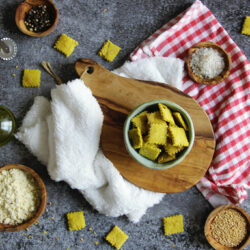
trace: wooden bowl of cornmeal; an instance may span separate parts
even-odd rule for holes
[[[188,54],[186,59],[186,63],[188,74],[193,81],[202,84],[213,84],[211,85],[217,84],[224,80],[229,76],[231,67],[231,59],[228,53],[219,45],[215,43],[210,41],[205,41],[207,42],[202,42],[197,44],[188,50]]]
[[[2,193],[1,193],[0,207],[1,211],[0,224],[0,230],[7,231],[17,231],[25,229],[35,223],[42,214],[45,208],[46,204],[47,195],[45,186],[42,180],[36,172],[30,168],[26,166],[18,164],[10,164],[4,166],[0,168],[0,182]]]
[[[250,218],[248,213],[240,207],[235,205],[221,205],[212,211],[208,217],[206,221],[204,231],[206,238],[209,243],[214,249],[223,250],[233,250],[244,249],[249,244],[250,240]]]

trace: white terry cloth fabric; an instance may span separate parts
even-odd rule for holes
[[[27,113],[19,130],[15,136],[44,164],[47,166],[48,172],[51,178],[56,181],[65,181],[74,189],[78,189],[92,206],[98,211],[106,215],[115,217],[123,215],[127,215],[132,222],[138,222],[145,213],[148,208],[160,202],[164,195],[161,193],[156,193],[140,188],[125,180],[109,160],[104,155],[99,146],[100,135],[103,121],[103,114],[97,101],[92,95],[90,89],[85,86],[82,80],[77,79],[65,85],[58,86],[51,91],[51,101],[41,96],[36,97],[33,105]],[[171,58],[162,60],[159,58],[152,58],[149,60],[142,60],[135,63],[124,63],[126,64],[114,72],[138,78],[161,81],[165,79],[172,84],[180,86],[183,72],[183,61]],[[150,72],[155,72],[155,76],[151,78]],[[166,69],[172,68],[166,76]],[[146,75],[142,75],[146,68],[147,70]]]
[[[113,73],[119,74],[121,76],[143,80],[154,81],[162,82],[182,90],[182,85],[183,71],[184,61],[180,59],[176,58],[166,57],[151,57],[143,59],[133,62],[125,62],[123,66],[113,71]]]

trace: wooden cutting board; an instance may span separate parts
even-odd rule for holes
[[[142,81],[121,77],[114,74],[104,68],[93,60],[81,58],[75,64],[76,71],[86,85],[91,89],[93,94],[97,99],[102,109],[104,116],[104,120],[101,138],[101,143],[104,154],[114,165],[124,178],[138,186],[148,190],[165,193],[174,193],[186,190],[196,184],[205,174],[211,162],[214,153],[215,145],[214,133],[208,117],[205,112],[194,99],[175,88],[165,84],[157,82]],[[126,151],[123,139],[123,125],[127,116],[134,108],[143,103],[155,99],[165,99],[176,103],[185,109],[189,114],[193,121],[195,132],[195,139],[193,147],[191,151],[185,159],[179,164],[171,168],[164,170],[154,170],[144,167],[134,160]]]

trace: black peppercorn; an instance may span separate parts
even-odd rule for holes
[[[50,7],[45,5],[40,5],[38,6],[33,6],[28,12],[25,17],[25,21],[24,22],[28,30],[37,33],[45,31],[50,28],[53,24],[55,19],[55,15]]]

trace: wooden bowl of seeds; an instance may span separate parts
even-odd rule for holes
[[[248,213],[240,207],[235,205],[222,205],[213,210],[209,215],[206,221],[204,231],[206,238],[209,243],[214,249],[223,250],[237,250],[246,248],[250,241],[250,217]]]
[[[0,230],[7,231],[17,231],[25,229],[37,222],[39,218],[42,214],[45,208],[46,204],[47,195],[45,186],[42,180],[36,172],[32,169],[26,166],[18,164],[10,164],[4,166],[0,168],[0,188],[1,192],[0,207]]]
[[[211,85],[217,84],[222,81],[226,79],[230,73],[231,65],[231,59],[228,53],[219,45],[215,43],[210,41],[205,41],[207,42],[202,42],[197,44],[188,50],[188,54],[186,60],[186,64],[189,76],[194,81],[201,84],[213,84]]]
[[[45,36],[49,34],[53,31],[56,26],[58,22],[58,11],[54,3],[50,0],[26,0],[19,4],[16,10],[15,19],[16,24],[20,31],[30,36],[36,37],[40,37]]]

